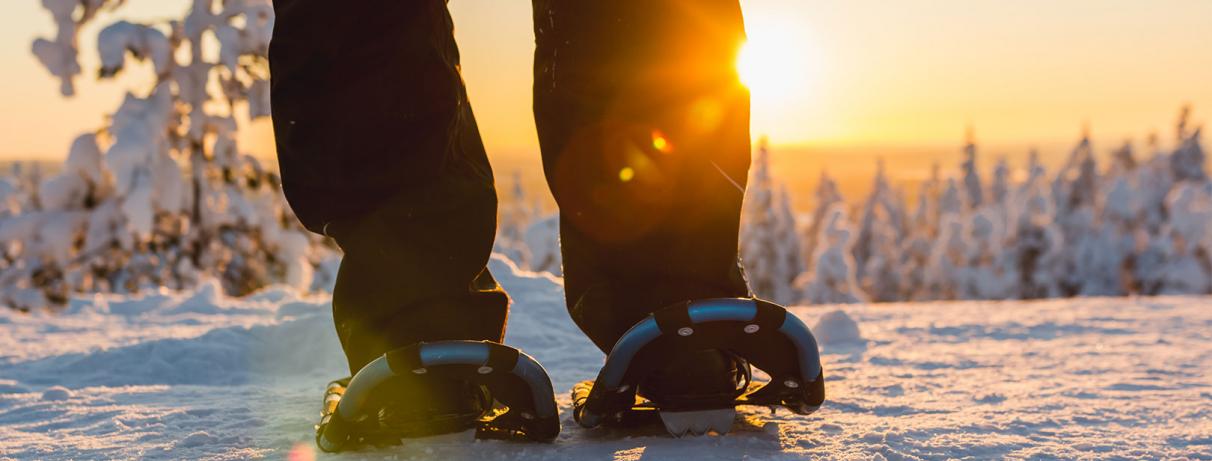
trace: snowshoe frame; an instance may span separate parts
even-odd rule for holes
[[[798,414],[811,414],[822,405],[825,397],[823,372],[816,340],[807,326],[783,307],[760,299],[736,298],[714,298],[681,303],[661,309],[633,326],[615,343],[594,383],[576,386],[573,391],[574,418],[582,427],[593,428],[602,425],[626,425],[649,418],[654,411],[689,411],[750,405],[782,406]],[[654,369],[677,357],[680,351],[705,349],[727,350],[747,360],[754,366],[770,375],[771,381],[763,385],[753,385],[739,392],[739,396],[729,395],[677,402],[646,402],[636,397],[637,385]]]
[[[481,418],[475,425],[478,438],[522,439],[546,442],[556,439],[560,430],[560,422],[550,379],[544,368],[532,357],[514,348],[489,341],[442,341],[418,343],[388,352],[366,365],[352,378],[332,411],[327,411],[317,428],[316,443],[325,452],[337,452],[359,445],[364,437],[379,437],[385,434],[375,434],[376,416],[379,408],[369,404],[371,397],[380,386],[391,380],[406,379],[423,380],[438,376],[460,379],[486,387],[491,398],[507,407],[503,412]]]

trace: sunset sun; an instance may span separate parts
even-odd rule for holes
[[[737,60],[737,70],[742,83],[750,90],[757,109],[794,100],[803,100],[811,90],[820,68],[820,58],[809,37],[802,29],[773,20],[767,21],[758,18],[750,21],[747,41],[741,45]]]

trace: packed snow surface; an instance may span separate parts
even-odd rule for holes
[[[565,313],[560,279],[516,270],[510,262],[495,257],[491,267],[514,298],[507,341],[535,356],[550,370],[564,413],[564,432],[553,445],[492,441],[464,442],[455,437],[415,440],[401,447],[342,454],[339,459],[790,459],[813,458],[870,459],[1053,457],[1212,458],[1212,299],[1204,297],[1098,298],[1024,302],[959,302],[928,304],[851,305],[842,314],[832,308],[796,308],[794,312],[819,329],[844,328],[844,332],[817,331],[845,341],[822,341],[829,402],[809,418],[755,408],[743,410],[731,434],[678,440],[655,428],[628,433],[580,430],[570,418],[567,391],[574,382],[593,377],[603,357],[577,330]],[[287,288],[271,288],[242,299],[226,298],[213,282],[187,293],[152,292],[137,296],[101,295],[75,298],[61,314],[0,311],[0,459],[171,458],[175,459],[330,458],[313,450],[312,438],[324,384],[345,371],[325,297],[304,297]]]

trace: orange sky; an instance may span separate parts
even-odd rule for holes
[[[908,2],[877,1],[743,0],[748,28],[757,49],[754,67],[794,78],[755,89],[753,133],[768,135],[777,146],[828,152],[883,151],[891,155],[908,155],[926,148],[953,155],[967,125],[973,125],[983,146],[1016,154],[1031,144],[1061,148],[1074,140],[1085,122],[1107,149],[1127,137],[1141,139],[1152,130],[1166,135],[1181,103],[1193,103],[1200,121],[1212,112],[1212,0],[927,0]],[[51,21],[35,0],[10,0],[0,22],[0,63],[6,75],[0,89],[0,159],[61,158],[75,133],[98,127],[127,88],[143,88],[147,83],[131,73],[118,82],[81,82],[78,97],[65,101],[28,51],[33,36],[52,33]],[[537,143],[530,114],[531,32],[529,1],[450,0],[464,59],[465,76],[486,143],[494,158],[537,166]],[[168,18],[186,7],[185,0],[129,0],[127,10],[139,19]],[[244,137],[244,149],[260,155],[273,155],[267,128],[261,124]],[[86,76],[96,67],[92,39],[98,26],[92,25],[84,36]]]

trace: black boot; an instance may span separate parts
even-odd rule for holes
[[[638,392],[641,396],[664,407],[692,406],[696,402],[730,402],[745,391],[751,379],[751,370],[747,361],[740,357],[727,351],[713,350],[703,350],[690,355],[673,358],[667,361],[667,365],[656,371],[639,385]]]
[[[403,437],[419,437],[464,431],[475,428],[478,422],[492,407],[492,398],[483,386],[456,380],[439,380],[427,381],[423,386],[407,385],[400,379],[385,385],[384,389],[373,397],[375,406],[381,408],[374,420],[361,422],[360,432],[372,439],[364,441],[371,444],[390,444]],[[322,426],[335,411],[338,403],[348,388],[351,378],[347,377],[329,383],[325,395]],[[376,434],[384,434],[384,440],[373,440]]]

